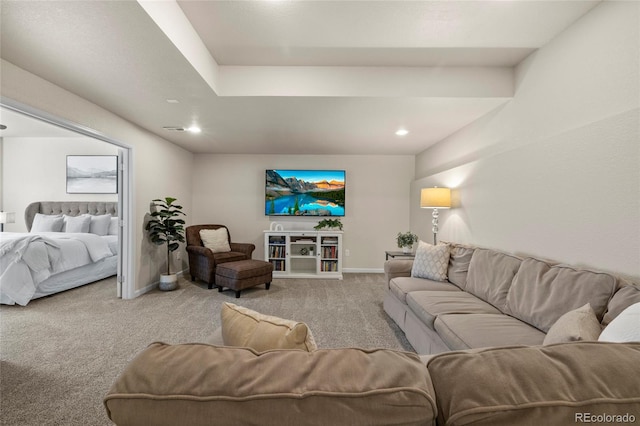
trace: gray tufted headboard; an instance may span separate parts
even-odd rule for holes
[[[114,217],[118,215],[118,202],[70,201],[41,201],[29,204],[25,210],[25,222],[28,230],[30,232],[36,213],[51,215],[64,214],[70,216],[77,216],[83,214],[97,215],[110,214]]]

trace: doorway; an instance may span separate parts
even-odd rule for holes
[[[121,141],[113,139],[94,130],[54,116],[48,113],[8,99],[3,97],[0,101],[0,111],[9,111],[19,114],[40,125],[44,123],[57,130],[62,129],[83,136],[110,144],[118,148],[118,198],[119,234],[119,249],[116,292],[118,297],[131,300],[135,295],[134,268],[134,261],[132,257],[133,231],[131,224],[133,203],[132,180],[133,147]]]

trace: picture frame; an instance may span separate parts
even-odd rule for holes
[[[70,194],[113,194],[117,193],[118,183],[118,166],[117,155],[67,155],[66,162],[66,192]]]

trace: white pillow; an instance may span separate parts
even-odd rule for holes
[[[91,219],[87,216],[72,216],[64,215],[63,217],[64,225],[63,230],[67,233],[88,233],[90,228]]]
[[[577,309],[567,312],[558,319],[549,330],[543,341],[543,345],[547,345],[557,343],[564,343],[576,341],[597,341],[602,329],[593,309],[589,303]]]
[[[412,268],[411,275],[413,277],[430,279],[436,281],[446,281],[450,254],[449,246],[446,244],[440,244],[435,246],[419,240]]]
[[[119,227],[119,218],[117,217],[111,217],[110,224],[108,230],[108,235],[118,235]]]
[[[47,215],[36,213],[34,220],[32,225],[31,232],[61,232],[64,223],[62,215]]]
[[[598,341],[611,342],[640,342],[640,301],[628,307],[609,323],[609,324],[602,332],[599,337]]]
[[[201,229],[199,233],[203,243],[204,247],[209,248],[213,253],[226,252],[230,252],[231,250],[228,239],[227,229],[223,227],[214,230],[212,229]]]
[[[112,216],[109,214],[104,215],[85,215],[90,217],[91,221],[90,228],[89,232],[97,235],[102,236],[108,235],[110,225]]]

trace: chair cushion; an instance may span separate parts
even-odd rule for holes
[[[447,282],[438,281],[434,281],[422,278],[404,277],[398,277],[393,279],[389,282],[390,290],[395,297],[399,299],[402,303],[407,304],[406,295],[411,292],[418,291],[461,291],[458,287]]]
[[[494,348],[472,353],[454,352],[437,355],[428,360],[427,367],[437,392],[438,414],[438,424],[486,426],[537,425],[564,425],[597,422],[578,419],[578,415],[591,415],[593,419],[604,413],[614,419],[597,424],[633,423],[633,421],[614,421],[617,415],[630,417],[631,412],[637,417],[640,404],[637,376],[629,373],[637,371],[640,364],[640,344],[605,344],[594,342],[578,342],[551,346]]]
[[[258,353],[246,348],[218,347],[200,344],[169,345],[155,342],[133,359],[114,383],[104,401],[109,418],[117,425],[187,425],[191,426],[234,425],[280,426],[285,425],[347,425],[359,422],[371,426],[403,425],[410,426],[434,424],[436,413],[435,395],[427,369],[415,354],[382,349],[370,350],[348,348],[319,350],[310,353],[293,350],[278,350]]]
[[[273,316],[265,315],[247,308],[230,303],[224,303],[221,312],[222,336],[226,346],[247,347],[259,352],[274,349],[301,349],[309,352],[318,349],[309,327],[305,323],[288,320]]]
[[[575,341],[597,341],[602,329],[600,324],[593,310],[588,303],[580,308],[568,312],[559,318],[553,326],[549,330],[543,342],[544,345],[559,343],[565,343]]]
[[[466,284],[464,289],[503,311],[505,305],[508,292],[514,277],[520,267],[521,261],[519,258],[493,250],[479,248],[474,250],[469,267]]]
[[[617,279],[609,274],[578,269],[564,265],[552,265],[537,259],[528,258],[524,260],[509,290],[505,312],[530,324],[545,332],[564,314],[589,303],[600,321],[608,304],[617,287]]]
[[[209,248],[213,253],[226,252],[230,252],[231,250],[228,237],[228,232],[226,228],[222,227],[217,229],[201,229],[199,233],[204,247]]]
[[[247,256],[243,253],[237,252],[222,252],[216,253],[214,255],[215,260],[218,265],[226,263],[247,260]]]
[[[470,314],[477,313],[500,314],[499,310],[487,303],[468,293],[460,291],[456,292],[448,291],[416,291],[407,295],[407,303],[409,307],[429,328],[434,329],[434,321],[438,315],[447,314]]]
[[[454,350],[512,345],[541,345],[546,335],[539,330],[515,318],[502,314],[447,314],[438,316],[434,323],[434,328],[448,347]]]

